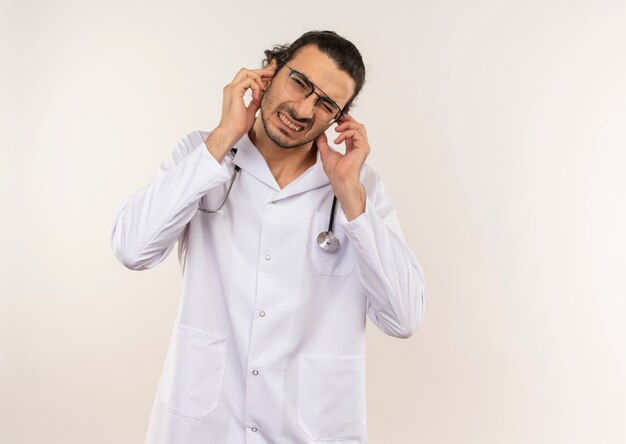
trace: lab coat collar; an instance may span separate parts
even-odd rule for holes
[[[278,185],[261,153],[251,141],[247,133],[234,145],[237,150],[233,160],[236,165],[277,192],[272,200],[277,200],[289,197],[330,184],[329,180],[323,169],[321,158],[318,149],[316,163],[307,170],[292,182],[282,189]]]

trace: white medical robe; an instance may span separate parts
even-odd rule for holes
[[[152,183],[138,190],[120,205],[109,237],[115,256],[129,269],[142,270],[156,266],[168,256],[176,243],[183,272],[183,291],[180,308],[154,403],[146,443],[151,444],[262,444],[335,443],[348,444],[367,443],[365,389],[366,315],[386,334],[404,338],[414,333],[422,319],[425,305],[425,284],[419,264],[404,241],[392,202],[386,195],[379,177],[365,164],[359,176],[367,191],[366,212],[349,223],[339,205],[333,229],[341,244],[337,252],[322,251],[316,240],[319,233],[328,229],[333,194],[318,153],[317,163],[281,190],[262,156],[246,135],[234,146],[237,150],[218,163],[204,145],[208,132],[195,131],[182,138]],[[201,212],[197,208],[217,209],[224,199],[236,164],[240,169],[221,215]]]

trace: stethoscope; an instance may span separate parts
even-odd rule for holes
[[[333,227],[337,201],[337,197],[333,194],[333,199],[329,222],[328,230],[319,233],[317,240],[319,247],[328,252],[336,252],[340,246],[339,240],[332,231]],[[225,198],[217,209],[209,209],[203,208],[199,205],[198,210],[209,214],[215,214],[222,215],[223,212],[222,208],[226,202],[229,196],[236,178],[241,168],[236,164]],[[234,149],[230,151],[237,152]]]
[[[334,252],[338,250],[340,246],[340,243],[338,239],[332,231],[337,200],[337,196],[333,195],[333,199],[330,217],[328,231],[320,232],[317,238],[317,242],[320,247],[324,250],[330,252]]]
[[[235,165],[234,173],[233,173],[228,190],[224,199],[220,206],[216,209],[206,209],[199,206],[198,210],[206,213],[222,215],[223,213],[222,207],[223,207],[227,200],[233,186],[236,177],[241,168],[237,165]]]

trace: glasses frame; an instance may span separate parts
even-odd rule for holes
[[[343,109],[333,100],[320,88],[311,81],[306,75],[299,71],[284,63],[283,65],[288,68],[290,72],[286,80],[286,83],[289,78],[294,72],[300,75],[307,83],[311,90],[311,91],[304,96],[304,100],[310,96],[314,93],[318,96],[318,98],[314,106],[317,106],[320,100],[323,99],[330,101],[339,111],[337,115],[327,124],[331,124],[335,122],[344,115]],[[316,88],[325,95],[321,95],[315,91]]]

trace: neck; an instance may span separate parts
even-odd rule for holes
[[[268,136],[263,126],[261,118],[257,118],[253,126],[248,134],[251,141],[257,148],[264,158],[273,176],[281,189],[297,178],[309,168],[316,163],[317,157],[317,150],[313,145],[313,141],[299,147],[289,148],[283,148],[275,144]]]

